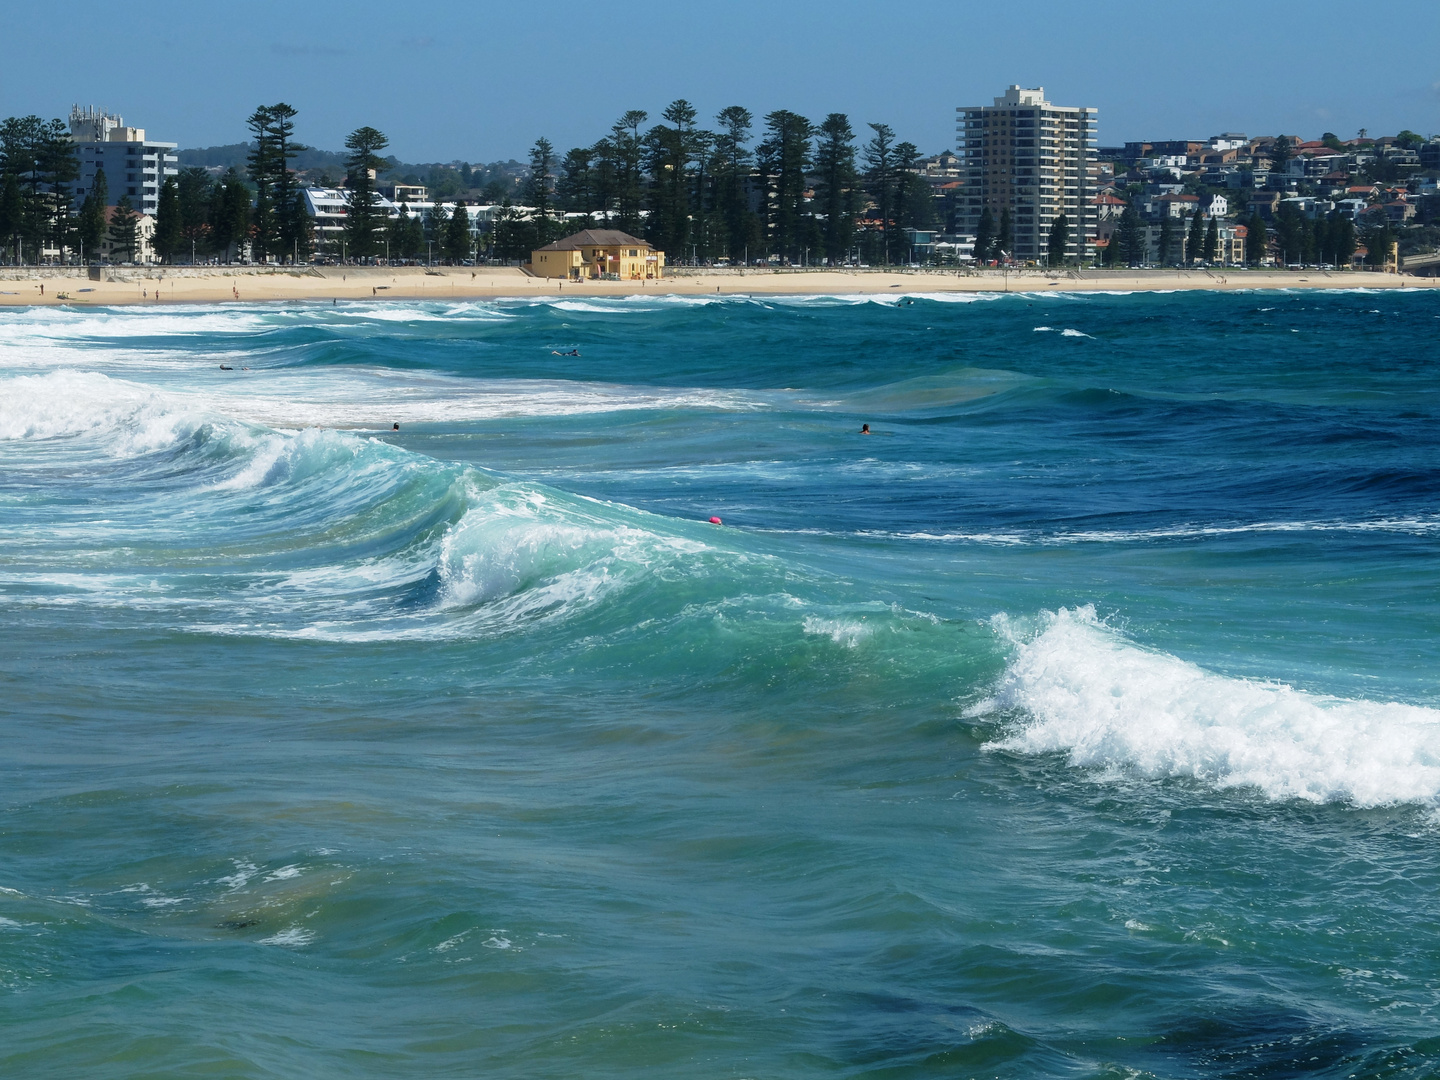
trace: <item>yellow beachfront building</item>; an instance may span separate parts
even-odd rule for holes
[[[664,253],[652,248],[649,243],[617,230],[586,230],[533,251],[531,261],[526,269],[536,276],[549,278],[623,280],[657,279],[663,277]]]

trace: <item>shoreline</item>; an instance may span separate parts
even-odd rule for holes
[[[320,267],[292,269],[272,267],[180,267],[105,268],[103,280],[93,280],[84,267],[33,268],[29,273],[0,270],[0,307],[106,306],[187,303],[311,302],[398,299],[466,300],[572,296],[585,298],[657,295],[704,296],[783,295],[912,295],[936,293],[984,293],[1237,291],[1273,289],[1440,289],[1440,279],[1366,271],[1200,270],[1065,270],[1055,273],[1039,269],[985,270],[676,269],[661,281],[562,281],[532,277],[515,267]]]

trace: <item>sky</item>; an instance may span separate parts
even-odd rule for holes
[[[61,15],[48,5],[9,1],[0,10],[5,59],[0,68],[0,115],[67,116],[72,103],[105,107],[152,137],[190,148],[245,140],[244,118],[258,105],[284,101],[298,109],[297,135],[311,146],[340,150],[347,132],[366,124],[386,132],[392,153],[407,162],[522,160],[539,135],[563,150],[597,141],[626,109],[645,109],[654,123],[669,102],[684,97],[707,119],[726,106],[739,103],[757,115],[783,107],[818,121],[831,112],[845,112],[858,131],[881,121],[929,154],[953,147],[955,106],[987,104],[1010,84],[1044,87],[1051,102],[1098,108],[1101,145],[1141,139],[1205,138],[1223,131],[1303,136],[1440,132],[1440,0],[1392,0],[1381,8],[1329,0],[1178,3],[1108,0],[1104,3],[805,0],[711,0],[707,3],[607,0],[487,3],[474,0],[304,2],[157,0],[121,7],[98,0],[68,0]]]

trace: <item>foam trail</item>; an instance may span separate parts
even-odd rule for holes
[[[1099,622],[1092,607],[1046,613],[1030,635],[1005,615],[995,617],[995,629],[1014,643],[1014,654],[995,697],[970,712],[974,715],[1010,707],[1028,714],[1017,730],[992,746],[1027,753],[1065,752],[1073,766],[1123,769],[1149,777],[1188,777],[1223,788],[1255,787],[1274,800],[1345,801],[1359,807],[1440,802],[1440,710],[1402,704],[1339,699],[1297,691],[1287,685],[1219,676],[1176,657],[1139,648]]]

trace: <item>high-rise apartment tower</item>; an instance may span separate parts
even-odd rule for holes
[[[90,190],[98,170],[105,171],[109,205],[115,205],[122,196],[128,197],[135,210],[143,214],[153,215],[157,213],[160,189],[166,178],[178,175],[178,159],[172,152],[177,144],[147,139],[143,129],[124,126],[122,117],[92,108],[83,109],[74,105],[70,117],[71,138],[77,145],[81,171],[74,193],[74,202],[77,207]]]
[[[1043,88],[1027,89],[1012,85],[992,106],[958,107],[957,144],[964,147],[963,213],[958,216],[962,230],[974,233],[987,206],[998,226],[1003,209],[1010,209],[1014,249],[1007,254],[1019,261],[1045,260],[1052,221],[1063,213],[1069,225],[1067,258],[1086,258],[1093,253],[1096,219],[1090,173],[1096,146],[1096,109],[1056,106],[1045,100]]]

